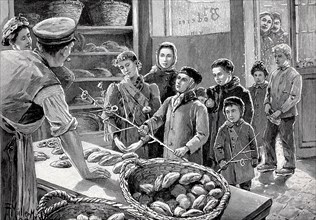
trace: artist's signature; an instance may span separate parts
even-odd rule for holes
[[[24,211],[23,208],[21,210],[17,210],[17,209],[16,205],[7,203],[5,205],[5,209],[4,220],[39,220],[39,218],[36,213],[35,210],[33,210],[30,212]]]

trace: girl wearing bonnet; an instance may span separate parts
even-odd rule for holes
[[[32,50],[32,40],[29,28],[29,23],[27,19],[19,14],[19,16],[11,18],[4,26],[2,30],[2,45],[5,46],[11,46],[13,50]]]

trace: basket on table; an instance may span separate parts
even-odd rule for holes
[[[54,190],[44,195],[41,199],[38,206],[38,216],[40,220],[57,220],[76,219],[78,215],[85,215],[86,217],[97,216],[101,219],[104,220],[108,219],[112,215],[120,213],[124,213],[125,217],[124,219],[145,219],[142,215],[131,207],[127,206],[111,201],[104,199],[99,198],[79,197],[75,197],[71,196],[65,192],[58,190]]]
[[[120,174],[120,184],[125,200],[133,207],[146,217],[159,220],[174,220],[178,219],[201,220],[219,219],[220,218],[230,199],[230,191],[228,183],[222,176],[211,169],[194,163],[169,160],[162,158],[154,158],[156,159],[144,160],[127,160],[122,166]],[[182,176],[189,173],[196,173],[202,176],[208,176],[214,185],[215,182],[217,188],[222,190],[222,195],[217,199],[215,207],[202,213],[185,216],[178,215],[175,210],[170,214],[166,215],[161,212],[155,211],[151,208],[154,202],[155,201],[149,199],[150,201],[146,206],[139,196],[138,202],[135,198],[135,194],[139,195],[140,185],[144,186],[149,184],[154,186],[154,200],[159,202],[164,200],[155,200],[157,194],[156,190],[157,180],[161,175],[165,175],[171,173],[179,172],[180,174],[180,181]],[[171,197],[170,194],[175,195],[168,190],[175,189],[175,185],[179,185],[180,184],[176,182],[164,191],[158,192],[170,202]],[[147,191],[143,191],[141,195],[143,199],[146,195]],[[191,212],[191,208],[186,208],[190,211],[185,214]],[[168,201],[164,202],[169,205]],[[179,204],[172,207],[179,206]],[[152,193],[147,195],[153,195]]]
[[[127,21],[128,15],[131,7],[129,4],[117,1],[109,0],[104,0],[106,1],[101,1],[90,8],[90,14],[94,24],[96,25],[113,26],[125,26]]]
[[[79,20],[84,6],[85,5],[78,0],[71,1],[73,0],[61,0],[57,1],[53,1],[49,3],[48,7],[47,16],[48,18],[55,17],[68,17],[73,19],[76,23],[76,25],[79,21]]]

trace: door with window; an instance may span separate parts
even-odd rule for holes
[[[299,104],[299,115],[296,124],[297,157],[307,157],[316,155],[316,116],[315,112],[316,106],[316,21],[316,0],[259,0],[257,5],[258,19],[257,27],[259,28],[260,37],[257,38],[256,44],[257,52],[256,56],[265,62],[271,72],[276,69],[272,52],[272,47],[281,43],[286,43],[290,45],[292,49],[293,57],[292,64],[302,76],[303,80],[302,98]]]

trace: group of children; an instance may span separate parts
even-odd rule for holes
[[[134,61],[139,62],[135,54],[129,54],[125,52],[118,56],[116,64],[130,81],[122,81],[117,86],[117,95],[113,95],[111,88],[115,85],[110,86],[106,94],[105,105],[118,105],[121,116],[127,115],[140,129],[132,131],[125,126],[113,115],[105,113],[104,118],[108,122],[107,126],[112,132],[114,140],[113,145],[126,152],[143,150],[142,157],[146,158],[163,157],[171,159],[187,158],[189,161],[205,165],[221,172],[230,185],[237,185],[246,190],[250,190],[255,166],[261,172],[275,170],[277,163],[275,151],[275,142],[277,134],[280,133],[286,162],[282,169],[276,170],[276,174],[293,174],[295,169],[295,148],[293,138],[294,124],[297,113],[296,104],[300,101],[302,81],[301,76],[289,64],[291,57],[291,48],[285,44],[281,44],[274,47],[275,58],[278,69],[270,76],[264,63],[260,61],[255,62],[251,70],[251,74],[254,78],[255,84],[248,89],[242,86],[238,77],[234,75],[234,66],[231,60],[223,58],[217,60],[212,63],[211,68],[216,84],[206,89],[196,87],[202,80],[201,74],[192,67],[183,67],[179,72],[175,71],[176,51],[175,45],[169,42],[163,42],[157,51],[157,63],[148,74],[144,77],[137,73],[135,78],[131,67]],[[150,139],[155,136],[169,148],[156,145],[150,145]],[[149,89],[148,94],[143,97],[140,95],[147,86],[154,87],[153,92]],[[146,112],[140,108],[145,105],[149,107]],[[162,103],[158,103],[156,96],[160,96]],[[142,117],[134,117],[139,110]],[[128,104],[132,99],[134,104]],[[271,82],[266,82],[269,77]],[[148,151],[145,155],[144,148]],[[124,105],[124,99],[128,106]],[[141,82],[141,86],[137,85]]]
[[[230,60],[224,59],[217,60],[212,65],[212,71],[217,85],[206,90],[205,103],[209,110],[212,114],[210,140],[210,144],[204,146],[209,146],[210,154],[214,163],[212,167],[220,167],[223,175],[230,184],[234,185],[238,184],[243,189],[250,190],[251,184],[251,180],[254,176],[254,168],[256,167],[259,172],[275,171],[277,175],[289,175],[294,173],[295,169],[295,157],[294,128],[295,118],[298,114],[296,105],[300,101],[302,86],[302,79],[299,73],[289,64],[291,59],[291,48],[286,44],[279,44],[273,48],[276,63],[278,68],[269,76],[268,70],[262,61],[256,61],[250,70],[255,82],[248,90],[242,87],[233,75],[233,66]],[[281,169],[277,169],[277,160],[275,148],[277,135],[279,135],[282,142],[285,161]],[[200,87],[197,94],[203,94]],[[266,80],[270,77],[269,84]]]

